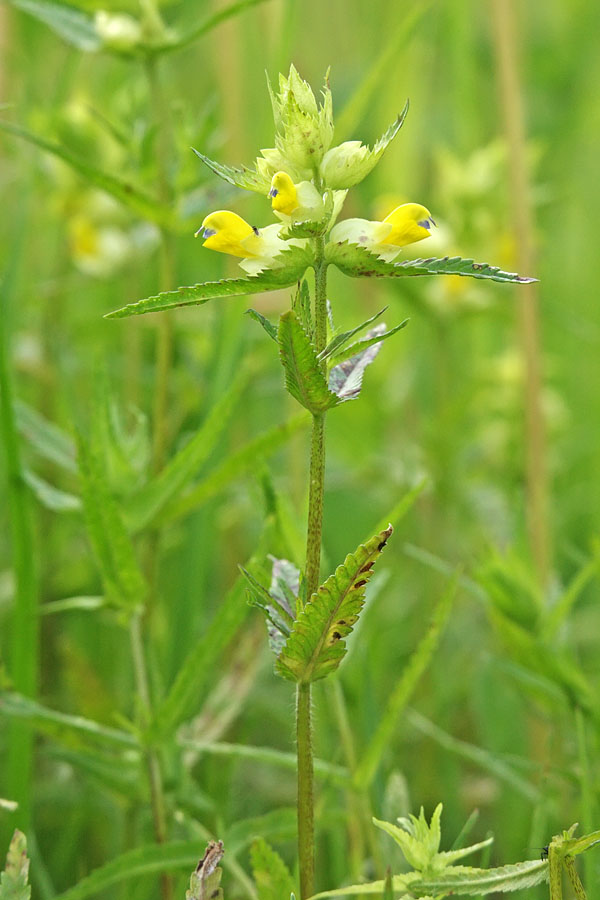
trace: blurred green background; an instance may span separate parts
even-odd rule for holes
[[[359,759],[455,565],[463,564],[463,584],[439,648],[389,741],[367,799],[374,815],[390,819],[444,801],[444,847],[449,848],[474,808],[480,811],[469,837],[495,836],[489,865],[535,857],[554,833],[578,820],[585,831],[598,826],[598,540],[600,497],[600,325],[596,284],[600,54],[600,7],[589,0],[519,3],[514,37],[502,44],[507,4],[464,0],[392,3],[387,0],[269,0],[253,5],[158,61],[159,94],[141,58],[75,47],[39,20],[39,8],[21,0],[0,7],[0,97],[3,118],[65,149],[98,170],[119,176],[176,209],[170,285],[165,285],[159,227],[89,182],[65,162],[12,134],[0,132],[2,322],[14,392],[20,403],[20,448],[28,479],[34,548],[25,565],[38,576],[31,593],[42,606],[71,597],[99,597],[103,591],[77,499],[77,476],[47,451],[52,435],[34,413],[66,432],[55,438],[68,456],[75,428],[95,440],[94,411],[107,406],[110,486],[123,509],[149,466],[159,316],[103,321],[104,313],[162,289],[236,274],[235,262],[204,250],[192,235],[210,210],[229,207],[260,226],[271,220],[267,201],[220,183],[190,151],[191,145],[228,164],[251,164],[260,148],[274,144],[266,78],[294,63],[316,91],[330,65],[337,139],[375,140],[410,98],[409,118],[376,170],[348,196],[343,215],[379,218],[407,199],[427,205],[440,227],[430,246],[416,244],[414,255],[462,255],[517,271],[526,256],[540,285],[530,289],[455,278],[354,281],[332,272],[329,291],[336,324],[348,328],[387,305],[386,324],[411,320],[367,372],[362,397],[329,416],[324,553],[332,570],[415,485],[426,484],[397,529],[335,688],[315,690],[316,756],[347,766],[340,727],[346,715]],[[264,551],[301,557],[305,516],[307,429],[303,426],[276,452],[210,489],[203,503],[161,530],[154,618],[147,634],[153,694],[162,697],[237,579],[237,566],[254,552],[267,516],[273,524]],[[96,866],[152,838],[144,777],[133,761],[103,752],[56,725],[36,728],[30,835],[36,896],[51,900]],[[245,360],[248,384],[197,478],[201,480],[252,438],[297,413],[283,391],[281,367],[269,338],[242,313],[251,304],[272,318],[289,305],[289,291],[251,299],[228,299],[171,314],[173,358],[168,380],[167,441],[169,456],[196,431]],[[209,832],[240,848],[235,863],[248,870],[247,836],[263,832],[293,867],[294,772],[268,763],[192,751],[184,761],[168,750],[163,757],[172,837],[204,839]],[[128,638],[113,611],[50,607],[40,619],[40,652],[31,651],[38,702],[51,709],[113,725],[134,712]],[[241,626],[214,661],[186,728],[199,739],[293,750],[291,688],[274,677],[262,623],[240,595]],[[319,781],[318,888],[325,889],[401,865],[387,837],[369,833],[351,792],[329,778]],[[0,504],[0,640],[7,687],[13,683],[15,497]],[[187,0],[161,7],[172,29],[209,18],[228,4]],[[122,897],[155,896],[155,879],[145,877],[116,888]],[[1,740],[0,796],[14,797],[6,741]],[[251,896],[242,874],[227,872],[225,896]],[[519,104],[524,109],[525,142],[507,143],[507,129],[519,122]],[[590,892],[599,881],[600,864],[593,850],[584,872]],[[0,810],[3,849],[20,814]],[[504,45],[512,48],[506,84],[498,58]],[[93,21],[97,0],[82,0],[80,8]],[[526,181],[531,213],[519,184],[519,165]],[[11,736],[10,718],[3,714],[0,735]],[[541,358],[541,385],[535,382],[536,347]],[[109,8],[139,15],[116,1]]]

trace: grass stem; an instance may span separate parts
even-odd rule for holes
[[[10,672],[14,689],[27,696],[34,697],[37,689],[39,657],[38,576],[30,495],[24,477],[14,410],[14,398],[9,362],[8,324],[10,319],[8,312],[7,290],[4,284],[0,298],[0,421],[7,483],[8,509],[12,548],[12,564],[15,582],[12,624],[12,650]],[[6,783],[10,786],[11,796],[19,805],[15,824],[25,832],[30,828],[32,799],[31,786],[33,767],[33,733],[30,724],[24,721],[12,722],[6,766]]]
[[[543,384],[538,291],[536,283],[522,287],[527,296],[521,296],[518,305],[518,324],[525,370],[525,448],[527,520],[532,553],[541,585],[545,586],[548,582],[551,550],[550,530],[548,525],[549,495],[545,425],[542,403]],[[519,43],[514,0],[492,0],[493,32],[497,61],[497,75],[507,141],[516,249],[516,264],[519,271],[528,274],[535,274],[534,231],[530,184],[528,172],[525,119],[517,53]]]

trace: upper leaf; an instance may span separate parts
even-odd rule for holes
[[[381,339],[385,332],[386,325],[382,322],[368,332],[365,341],[361,342],[366,347],[332,368],[329,374],[329,387],[337,395],[341,401],[355,399],[359,396],[366,367],[372,363],[381,349]]]
[[[324,677],[337,668],[346,652],[345,637],[351,633],[364,604],[366,586],[371,576],[373,567],[393,530],[390,526],[357,548],[354,553],[348,555],[345,560],[308,601],[296,619],[293,629],[277,661],[276,669],[284,677],[295,682],[308,683]]]
[[[277,290],[293,285],[298,281],[312,261],[310,251],[301,247],[289,246],[277,256],[278,266],[245,278],[229,279],[213,282],[202,283],[187,287],[181,287],[174,291],[163,292],[155,296],[141,300],[106,314],[105,318],[120,318],[167,310],[184,306],[201,305],[212,299],[237,296]]]
[[[389,144],[399,131],[406,117],[409,105],[407,101],[404,108],[395,121],[377,141],[372,149],[358,141],[347,141],[331,149],[326,153],[321,166],[321,175],[326,187],[333,189],[346,189],[359,183],[369,174],[378,162]]]
[[[397,277],[431,275],[457,275],[504,282],[529,283],[537,280],[505,271],[485,263],[476,263],[471,259],[455,257],[416,259],[390,263],[385,261],[361,246],[344,241],[340,243],[329,243],[326,248],[326,258],[329,263],[333,263],[345,274],[355,277]]]
[[[194,148],[192,148],[194,153],[206,164],[211,171],[227,182],[235,186],[262,194],[264,197],[268,194],[270,187],[270,181],[263,175],[244,166],[240,167],[233,167],[222,164],[212,160]]]
[[[338,404],[338,398],[329,389],[314,349],[307,335],[292,309],[280,317],[278,336],[280,347],[280,355],[285,374],[286,387],[291,395],[302,405],[315,415],[321,413]]]
[[[27,844],[25,836],[21,831],[15,830],[8,850],[5,869],[0,875],[0,900],[29,900],[31,893],[31,888],[28,883],[29,861],[27,854]]]

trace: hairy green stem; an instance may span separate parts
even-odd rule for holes
[[[299,684],[297,691],[296,720],[298,775],[298,850],[301,900],[305,900],[314,893],[314,784],[311,709],[311,684]],[[308,598],[316,591],[320,582],[320,567],[324,493],[325,451],[325,414],[313,414],[309,479],[309,501],[307,531],[305,576]],[[315,239],[315,292],[314,301],[315,323],[315,349],[318,354],[326,347],[327,335],[326,264],[324,260],[324,237]]]
[[[9,369],[8,328],[9,319],[5,289],[0,301],[0,420],[4,458],[8,484],[8,509],[12,547],[12,559],[15,582],[14,602],[12,620],[12,651],[10,672],[15,689],[27,696],[34,697],[37,689],[39,645],[38,582],[34,548],[34,535],[29,492],[24,479],[14,412],[14,400]],[[31,781],[33,766],[33,732],[28,722],[15,722],[11,725],[8,755],[6,764],[7,784],[11,785],[12,799],[18,802],[17,826],[26,831],[30,830],[31,804]]]

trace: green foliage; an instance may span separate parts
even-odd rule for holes
[[[234,167],[221,164],[212,160],[194,148],[192,148],[194,152],[211,171],[230,184],[238,187],[256,192],[266,196],[270,187],[270,179],[266,178],[257,172],[245,167]]]
[[[362,350],[353,354],[348,358],[334,366],[329,373],[329,387],[337,395],[341,402],[357,398],[361,390],[364,371],[375,359],[381,348],[381,339],[384,334],[385,325],[382,323],[369,331],[364,341],[360,342],[363,346]]]
[[[28,882],[29,862],[27,855],[27,842],[24,834],[16,829],[10,844],[7,855],[5,869],[0,875],[0,900],[29,900],[31,893],[31,888]]]
[[[93,741],[121,747],[136,748],[138,744],[136,738],[129,732],[104,725],[81,716],[72,716],[49,708],[17,693],[3,692],[0,695],[0,713],[13,718],[22,719],[31,724],[36,730],[53,736],[68,743],[74,735]]]
[[[430,275],[457,275],[503,282],[530,283],[536,279],[504,271],[494,266],[484,263],[476,263],[471,259],[463,259],[459,257],[446,257],[439,259],[412,259],[401,262],[386,262],[363,247],[345,241],[338,244],[328,244],[326,250],[326,258],[328,262],[337,266],[344,274],[355,277],[406,277]]]
[[[46,25],[67,42],[77,48],[84,51],[98,51],[101,46],[101,40],[95,28],[93,18],[82,11],[66,4],[49,2],[45,0],[10,0],[13,6],[35,18]]]
[[[390,742],[397,722],[423,674],[432,663],[443,631],[448,621],[452,610],[458,584],[458,580],[455,576],[435,608],[429,628],[413,652],[399,679],[391,691],[385,713],[370,740],[367,748],[353,776],[355,784],[363,789],[372,782],[381,758]]]
[[[171,521],[189,513],[201,505],[242,475],[260,465],[263,460],[280,450],[298,431],[306,427],[308,420],[306,413],[300,413],[282,424],[274,425],[225,458],[209,473],[182,495],[168,504],[163,517],[159,516],[159,521]]]
[[[304,684],[326,677],[338,667],[346,652],[345,638],[350,634],[357,621],[365,601],[365,589],[372,575],[373,568],[393,530],[390,526],[357,548],[355,552],[348,555],[345,560],[308,601],[297,617],[290,635],[276,663],[276,669],[284,678]]]
[[[161,204],[131,182],[97,168],[84,158],[79,157],[68,148],[35,134],[20,126],[0,120],[0,130],[26,141],[65,163],[88,183],[104,191],[133,212],[158,225],[171,229],[176,229],[176,220],[172,211]]]
[[[330,358],[336,354],[344,352],[342,348],[356,334],[374,322],[388,309],[385,307],[381,310],[370,317],[359,325],[349,330],[335,334],[333,336],[325,348],[319,356],[321,360]]]
[[[408,112],[409,104],[407,100],[404,108],[395,121],[377,141],[372,149],[366,147],[358,142],[348,142],[332,149],[326,156],[321,167],[322,175],[326,185],[332,189],[347,189],[357,184],[365,178],[377,164],[388,146],[401,128]]]
[[[286,900],[296,889],[291,875],[287,867],[281,858],[267,843],[264,839],[260,838],[253,842],[250,855],[253,875],[258,895],[258,900]]]
[[[381,326],[370,331],[366,337],[343,349],[339,349],[331,354],[333,364],[338,364],[354,356],[362,354],[371,347],[377,346],[391,336],[407,326],[409,320],[405,319],[395,327],[386,331],[381,331]]]
[[[112,859],[106,864],[95,869],[72,887],[58,894],[59,900],[83,900],[109,888],[150,874],[188,870],[196,864],[198,851],[198,840],[172,841],[162,844],[150,844],[139,846]]]
[[[104,318],[120,318],[194,305],[202,305],[210,300],[278,290],[291,285],[298,281],[311,263],[311,253],[305,249],[293,246],[289,246],[276,257],[280,268],[267,269],[258,274],[247,278],[225,279],[221,281],[204,283],[188,287],[181,287],[174,291],[163,292],[155,296],[133,303],[107,314]]]
[[[246,315],[258,322],[272,339],[276,342],[278,341],[277,332],[277,328],[270,320],[254,309],[251,308],[246,311]]]
[[[175,681],[167,695],[157,707],[155,718],[157,730],[162,734],[168,735],[185,719],[197,712],[199,696],[213,677],[215,668],[220,655],[224,649],[233,639],[243,625],[246,617],[246,608],[242,602],[243,592],[243,581],[239,578],[221,602],[218,612],[200,637],[194,643],[186,658],[182,661]]]
[[[121,511],[112,494],[106,478],[106,471],[97,452],[80,433],[78,437],[78,463],[80,473],[84,512],[89,536],[100,571],[108,600],[121,610],[129,614],[142,607],[146,597],[146,583],[137,561],[135,552],[123,521]]]
[[[278,335],[281,362],[284,368],[286,388],[295,399],[313,414],[322,413],[338,404],[338,398],[328,387],[316,354],[309,338],[293,310],[289,310],[280,317]]]
[[[248,381],[248,372],[241,371],[211,410],[206,419],[189,441],[167,464],[163,470],[137,493],[129,503],[127,511],[127,524],[134,533],[143,529],[153,522],[163,509],[181,493],[198,474],[202,466],[210,456],[230,421],[237,404]]]

